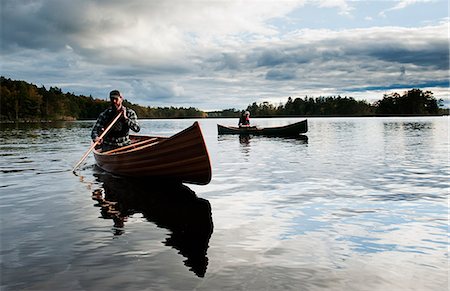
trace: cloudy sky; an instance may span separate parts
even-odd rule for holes
[[[391,92],[401,93],[412,88],[432,91],[435,97],[444,99],[450,105],[448,94],[449,78],[449,19],[448,0],[276,0],[215,0],[152,0],[1,0],[1,75],[16,80],[23,80],[41,86],[56,86],[67,92],[105,98],[112,89],[120,89],[129,101],[142,105],[157,106],[195,107],[204,110],[236,108],[243,109],[253,102],[286,103],[287,97],[322,96],[339,95],[374,101]]]

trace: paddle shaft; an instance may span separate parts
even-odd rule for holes
[[[123,113],[121,111],[115,118],[103,132],[99,137],[90,147],[83,156],[80,160],[74,167],[72,171],[75,172],[75,171],[78,167],[86,158],[89,154],[95,147],[99,142],[99,141],[103,139],[103,138],[109,131],[116,122],[120,117]]]

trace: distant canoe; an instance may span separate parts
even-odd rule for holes
[[[183,182],[204,185],[208,184],[211,179],[211,168],[209,156],[207,150],[199,124],[196,121],[192,126],[170,137],[160,137],[137,135],[130,135],[133,144],[106,152],[102,152],[98,150],[94,150],[94,156],[98,166],[104,170],[111,173],[122,176],[141,177],[158,177],[177,180]]]
[[[301,134],[306,133],[308,130],[307,120],[305,120],[295,123],[284,126],[260,128],[255,126],[245,127],[238,127],[226,126],[218,124],[218,134],[243,134],[254,135],[277,136],[297,136]]]

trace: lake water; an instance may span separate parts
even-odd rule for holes
[[[1,125],[0,144],[1,290],[448,290],[449,206],[450,173],[449,158],[449,117],[415,117],[411,118],[309,118],[308,139],[225,136],[217,136],[217,124],[236,125],[237,119],[200,119],[213,169],[212,182],[205,186],[126,179],[112,176],[96,168],[91,154],[75,176],[71,170],[87,149],[92,121],[35,125]],[[194,120],[141,120],[142,134],[169,136],[191,125]],[[252,123],[262,126],[278,126],[301,120],[297,118],[253,119]],[[102,199],[112,202],[109,209]]]

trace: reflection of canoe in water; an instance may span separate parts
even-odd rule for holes
[[[115,233],[120,235],[125,231],[126,218],[136,213],[142,213],[144,218],[162,228],[168,229],[170,232],[163,243],[179,251],[180,254],[186,258],[185,265],[199,277],[203,277],[206,272],[208,263],[207,252],[209,241],[213,231],[213,226],[211,206],[208,200],[197,197],[194,191],[182,184],[169,180],[153,180],[146,178],[139,178],[117,177],[104,172],[96,175],[99,182],[103,183],[104,198],[99,190],[94,191],[93,198],[99,201],[99,206],[102,206],[101,217],[115,220],[115,226],[124,229]]]
[[[307,132],[308,128],[306,118],[305,120],[295,123],[284,126],[260,128],[255,126],[245,127],[240,127],[226,126],[218,124],[218,134],[243,134],[254,135],[277,136],[297,136]]]
[[[137,135],[131,135],[132,144],[127,146],[103,153],[98,150],[94,150],[94,155],[98,166],[106,171],[122,176],[145,177],[160,177],[176,179],[183,182],[204,185],[209,183],[211,179],[211,167],[209,157],[199,124],[196,121],[192,126],[170,137],[157,137]]]

